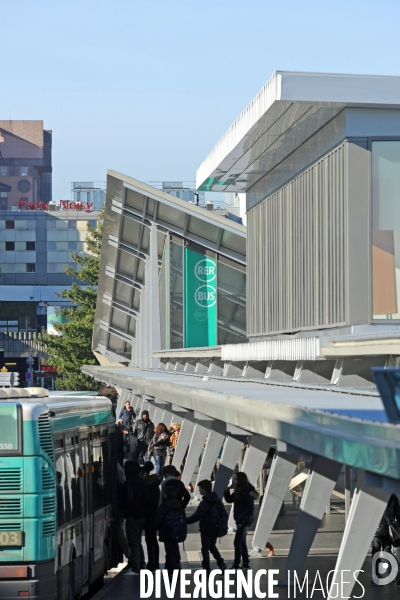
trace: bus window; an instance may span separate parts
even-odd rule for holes
[[[103,505],[104,501],[104,484],[103,463],[102,448],[100,440],[97,439],[93,441],[92,452],[93,450],[92,459],[92,478],[93,486],[92,484],[93,500],[93,508],[94,510]]]
[[[103,466],[104,487],[105,495],[104,499],[106,505],[111,503],[111,495],[112,489],[111,480],[110,463],[109,454],[108,439],[103,439],[102,442]]]
[[[58,527],[64,525],[66,521],[65,516],[65,489],[66,483],[65,479],[64,458],[63,450],[56,452],[56,460],[57,490],[57,523]]]
[[[75,470],[75,453],[74,449],[68,449],[65,454],[66,482],[66,521],[68,522],[72,519],[76,518],[77,515],[75,514],[76,506],[74,506],[74,494],[73,489],[76,485]]]

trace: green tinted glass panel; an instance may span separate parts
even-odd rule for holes
[[[0,404],[0,455],[12,451],[16,451],[19,449],[18,420],[18,407],[14,404]]]

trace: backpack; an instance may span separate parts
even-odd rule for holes
[[[183,509],[170,509],[166,517],[164,529],[163,533],[165,540],[173,542],[182,542],[186,539],[187,535],[187,527],[185,514]]]
[[[214,502],[210,512],[210,523],[213,528],[213,532],[218,538],[223,537],[228,533],[228,515],[222,502],[219,498],[218,501]]]

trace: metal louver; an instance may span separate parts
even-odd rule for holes
[[[45,469],[47,468],[42,467],[42,491],[52,490],[54,487],[54,483],[52,475],[50,471],[51,470]]]
[[[53,537],[55,534],[55,520],[51,519],[53,520],[43,521],[42,524],[42,533],[43,537]]]
[[[48,413],[44,413],[38,417],[38,424],[39,436],[40,444],[43,450],[49,457],[54,462],[54,453],[53,440],[51,430],[49,417]]]
[[[21,516],[21,498],[14,498],[6,497],[0,499],[0,517],[16,517]]]
[[[0,468],[0,492],[14,492],[21,491],[22,487],[22,471],[20,468],[10,469],[4,468]]]

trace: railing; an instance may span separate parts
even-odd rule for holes
[[[41,341],[41,334],[34,332],[7,332],[9,333],[2,332],[0,335],[0,349],[4,349],[4,357],[13,357],[17,354],[23,356],[41,356],[41,358],[47,358],[47,354]]]

